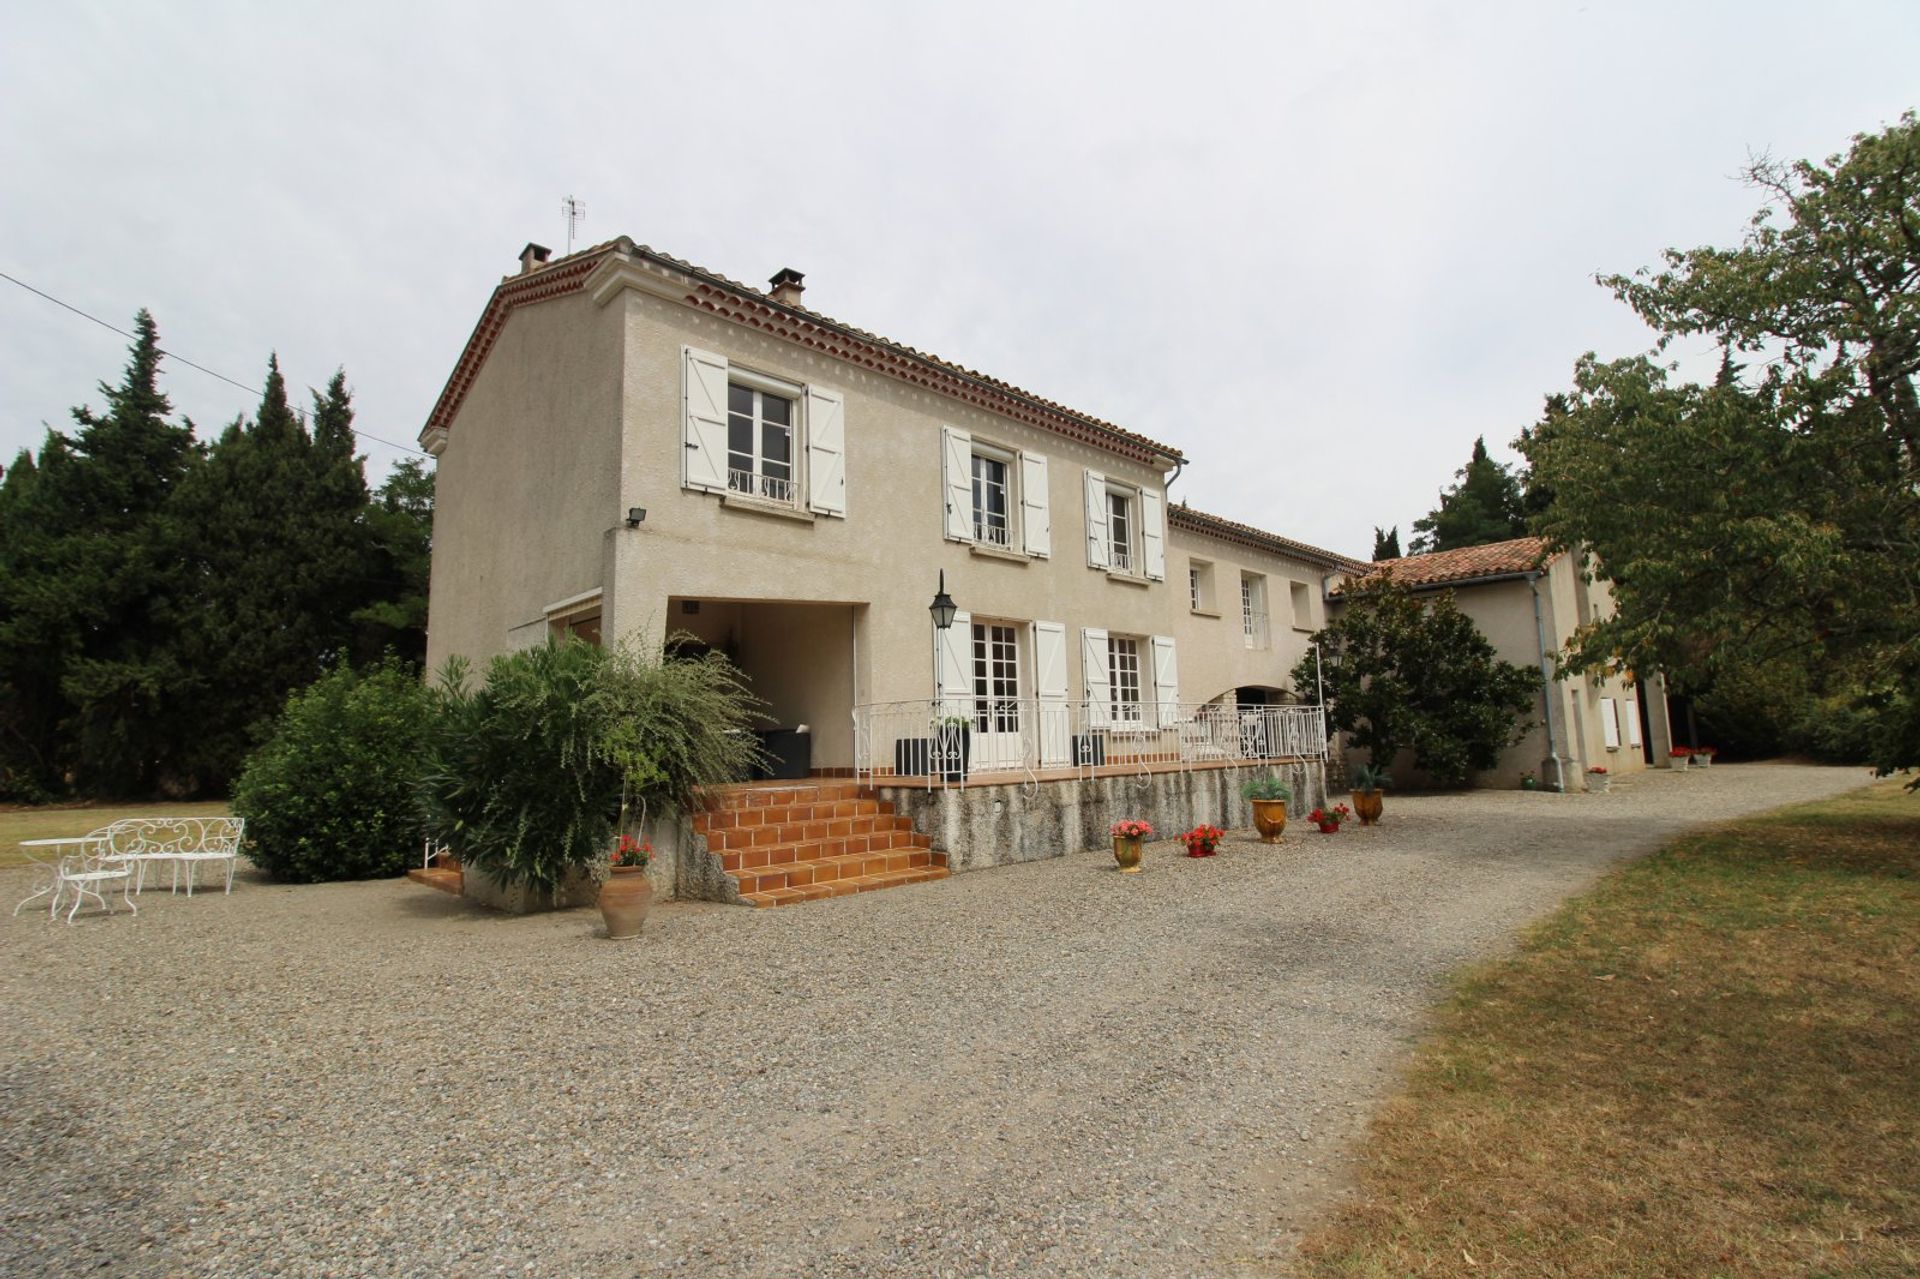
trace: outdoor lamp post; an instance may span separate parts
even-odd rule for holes
[[[950,629],[958,608],[952,598],[946,593],[944,585],[944,570],[941,570],[937,592],[930,606],[930,611],[935,627],[942,631]]]

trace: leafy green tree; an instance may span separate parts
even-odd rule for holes
[[[1802,691],[1815,702],[1844,694],[1875,716],[1874,761],[1887,769],[1912,765],[1920,665],[1920,415],[1913,382],[1920,367],[1920,122],[1911,113],[1884,133],[1855,137],[1851,150],[1819,164],[1756,162],[1746,177],[1768,197],[1739,248],[1668,251],[1663,271],[1602,279],[1661,334],[1661,346],[1689,334],[1715,337],[1727,350],[1714,386],[1680,384],[1649,358],[1578,362],[1574,391],[1518,442],[1537,482],[1554,493],[1538,527],[1559,545],[1586,547],[1613,583],[1617,611],[1583,631],[1565,658],[1569,669],[1662,668],[1683,689],[1727,689],[1740,682]],[[1735,363],[1740,353],[1760,356],[1757,379]]]
[[[1443,785],[1465,784],[1474,772],[1495,766],[1502,751],[1519,740],[1528,726],[1523,717],[1541,695],[1541,672],[1498,660],[1490,643],[1456,606],[1451,591],[1443,591],[1427,602],[1380,575],[1350,582],[1343,612],[1315,637],[1331,725],[1368,752],[1370,764],[1388,770],[1401,750],[1411,751],[1415,766]],[[1296,687],[1310,687],[1315,675],[1315,657],[1309,652],[1292,672]]]
[[[1390,530],[1383,530],[1377,525],[1374,530],[1375,538],[1372,560],[1376,562],[1401,558],[1403,554],[1401,547],[1397,524]]]
[[[1527,532],[1520,482],[1508,468],[1490,458],[1483,437],[1476,439],[1468,464],[1456,473],[1457,484],[1441,493],[1438,507],[1413,523],[1412,554],[1425,554],[1499,542],[1522,536]]]
[[[355,612],[353,619],[363,631],[359,646],[363,653],[391,651],[417,666],[424,662],[435,474],[424,459],[407,459],[394,466],[369,507],[365,518],[371,542],[373,599]]]
[[[164,780],[166,748],[178,710],[173,698],[179,674],[164,643],[179,583],[160,531],[163,508],[198,458],[190,423],[170,422],[171,405],[157,384],[161,355],[154,318],[143,309],[135,318],[135,336],[121,385],[100,387],[106,409],[75,408],[73,436],[51,431],[35,465],[16,464],[0,509],[0,678],[3,682],[8,791],[55,791],[71,785],[100,794],[147,793]]]

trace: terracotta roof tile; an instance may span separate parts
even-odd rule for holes
[[[1376,562],[1364,566],[1359,576],[1385,572],[1398,584],[1411,587],[1422,587],[1526,572],[1542,566],[1550,557],[1546,538],[1527,537],[1497,543]]]
[[[986,394],[960,398],[1012,400],[1031,407],[1033,418],[1062,420],[1080,427],[1088,442],[1148,459],[1185,460],[1174,447],[1023,390],[1012,384],[796,305],[776,302],[767,293],[622,237],[548,262],[530,273],[508,275],[495,291],[450,380],[429,417],[426,431],[448,426],[511,306],[576,290],[584,281],[590,260],[622,251],[642,256],[689,276],[699,288],[685,300],[740,322],[771,329],[783,317],[805,330],[819,329],[835,332],[902,362],[924,366],[929,372],[970,383]],[[569,287],[541,290],[540,284],[564,276]],[[892,373],[903,371],[868,360],[854,360]],[[933,383],[933,377],[908,377],[910,381]],[[727,311],[727,306],[746,307],[746,311]],[[850,352],[833,351],[842,358],[850,358]]]
[[[1173,526],[1324,565],[1330,568],[1358,571],[1366,567],[1362,561],[1192,508],[1184,504],[1168,506],[1169,520]]]

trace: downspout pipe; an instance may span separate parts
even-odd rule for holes
[[[1563,762],[1560,747],[1560,736],[1554,710],[1555,697],[1553,693],[1554,681],[1539,590],[1540,572],[1531,570],[1525,574],[1531,593],[1540,658],[1539,663],[1543,679],[1543,700],[1549,744],[1555,775],[1554,790],[1564,794],[1567,790]]]

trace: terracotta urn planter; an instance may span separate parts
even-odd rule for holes
[[[608,939],[618,940],[638,937],[652,904],[654,889],[642,866],[612,867],[610,875],[601,888],[597,902],[606,924]]]
[[[1263,843],[1274,844],[1283,842],[1283,835],[1287,822],[1288,800],[1251,800],[1254,823]]]
[[[1138,873],[1143,855],[1144,839],[1119,836],[1113,836],[1113,852],[1120,871],[1124,873]]]
[[[1379,790],[1352,792],[1353,810],[1363,826],[1371,826],[1380,820],[1383,808],[1383,792]]]

